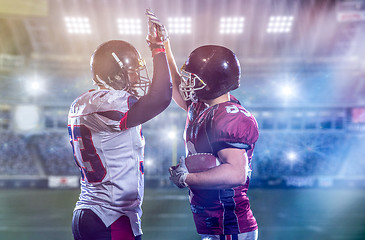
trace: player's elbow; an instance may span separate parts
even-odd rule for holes
[[[246,180],[245,178],[240,176],[241,177],[238,177],[234,179],[233,178],[230,184],[232,188],[233,187],[240,186],[245,184]]]
[[[247,175],[247,171],[245,170],[241,170],[237,169],[231,174],[230,183],[231,187],[233,187],[243,185],[246,183]]]

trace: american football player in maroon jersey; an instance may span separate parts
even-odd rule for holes
[[[187,151],[186,156],[202,153],[215,155],[221,161],[219,165],[208,170],[189,173],[182,157],[178,166],[173,166],[169,169],[172,182],[180,188],[189,187],[190,203],[197,231],[203,239],[236,239],[255,240],[258,236],[258,226],[255,218],[252,213],[247,195],[251,172],[251,163],[254,147],[259,135],[257,123],[253,115],[242,106],[237,99],[230,94],[230,91],[239,88],[241,72],[240,64],[235,54],[226,47],[215,45],[207,45],[199,47],[192,52],[179,72],[172,53],[166,29],[164,29],[164,42],[173,81],[173,98],[178,105],[187,112],[187,118],[185,130],[185,140]],[[164,28],[152,12],[150,19]]]

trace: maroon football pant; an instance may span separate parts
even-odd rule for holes
[[[110,226],[106,227],[102,221],[92,210],[87,209],[75,210],[73,214],[72,225],[72,229],[73,235],[75,240],[142,240],[141,235],[135,237],[131,228],[130,222],[128,216],[122,216],[118,219]]]

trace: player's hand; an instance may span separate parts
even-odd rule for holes
[[[148,46],[149,46],[151,50],[155,49],[156,48],[164,48],[164,46],[163,42],[167,40],[168,39],[168,35],[167,31],[165,27],[152,11],[150,9],[146,9],[146,15],[148,18],[148,33],[146,38]]]
[[[175,166],[171,166],[169,169],[170,175],[170,179],[177,187],[182,188],[188,187],[188,186],[185,181],[188,174],[188,171],[185,164],[185,157],[181,157],[179,161],[179,164]]]

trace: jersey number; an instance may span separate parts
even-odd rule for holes
[[[83,175],[86,175],[88,182],[101,182],[104,178],[106,174],[106,170],[103,165],[101,160],[95,149],[92,139],[91,131],[87,127],[83,125],[73,125],[72,135],[70,130],[69,130],[71,138],[71,145],[72,145],[76,161],[78,166],[82,169]],[[82,159],[82,163],[77,159],[76,155],[75,142],[78,142],[79,147]]]
[[[226,109],[227,113],[236,113],[240,112],[244,114],[248,117],[251,117],[251,113],[244,109],[241,109],[234,105],[230,105],[232,106],[226,106]]]

